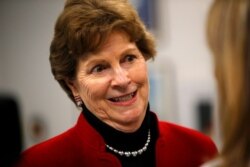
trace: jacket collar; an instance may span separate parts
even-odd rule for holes
[[[83,115],[84,114],[80,114],[80,115],[76,124],[74,128],[75,128],[76,132],[80,138],[81,141],[90,146],[99,151],[105,151],[106,149],[105,142],[101,135],[88,123],[86,119]]]
[[[80,114],[78,118],[77,122],[74,128],[81,141],[82,142],[83,142],[94,149],[98,150],[99,151],[105,151],[106,149],[104,138],[98,132],[95,128],[91,126],[84,116],[83,114]],[[154,113],[150,111],[150,115],[154,115],[151,117],[154,118],[154,119],[157,124],[157,133],[158,139],[165,134],[160,134],[163,132],[159,131],[159,126],[161,126],[155,113]]]

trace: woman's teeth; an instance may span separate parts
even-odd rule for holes
[[[114,102],[122,102],[127,101],[133,98],[133,97],[135,93],[131,93],[131,94],[125,96],[113,98],[109,99]]]

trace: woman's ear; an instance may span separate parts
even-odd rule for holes
[[[70,89],[74,97],[75,96],[79,96],[79,92],[78,91],[76,82],[74,80],[70,80],[69,79],[65,80],[65,81],[67,85]]]

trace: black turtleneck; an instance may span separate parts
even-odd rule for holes
[[[155,144],[157,137],[157,124],[155,119],[150,113],[149,109],[149,105],[148,105],[145,117],[141,126],[136,132],[130,133],[126,133],[119,131],[108,125],[100,120],[95,116],[87,109],[85,105],[83,105],[83,113],[88,122],[99,132],[104,139],[107,144],[118,150],[123,151],[132,151],[141,149],[145,144],[147,140],[148,136],[148,131],[150,128],[151,138],[147,150],[140,155],[138,155],[135,157],[131,156],[127,157],[125,156],[121,156],[107,149],[107,151],[111,153],[117,157],[120,161],[123,167],[155,167]]]

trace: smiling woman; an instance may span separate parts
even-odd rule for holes
[[[153,38],[147,30],[134,9],[126,0],[67,0],[65,6],[56,23],[54,37],[51,44],[50,53],[50,61],[53,75],[70,98],[82,112],[75,126],[69,130],[55,137],[30,148],[23,152],[15,166],[23,167],[53,167],[91,166],[96,167],[108,166],[113,167],[136,167],[140,166],[153,167],[159,167],[172,166],[176,167],[187,166],[197,167],[205,161],[213,157],[217,151],[215,146],[210,138],[196,131],[166,122],[159,121],[156,115],[149,108],[149,85],[146,61],[155,57],[155,47]]]
[[[130,42],[127,33],[116,31],[109,36],[102,47],[95,53],[91,53],[83,60],[78,63],[78,67],[76,73],[76,79],[68,83],[69,86],[74,96],[80,96],[86,106],[95,116],[115,129],[126,132],[135,132],[140,126],[144,118],[148,100],[148,90],[149,88],[146,61],[134,42]]]

